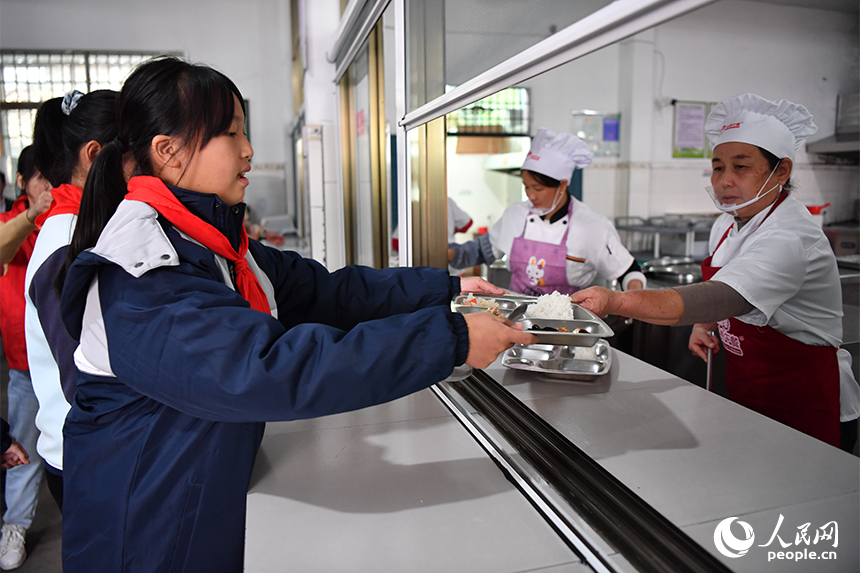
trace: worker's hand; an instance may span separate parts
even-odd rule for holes
[[[461,294],[476,293],[500,295],[507,293],[507,291],[488,282],[480,277],[463,277],[461,280]]]
[[[601,317],[611,314],[616,314],[617,302],[617,297],[620,293],[601,287],[590,287],[585,289],[578,291],[570,295],[573,303],[578,304],[598,316]]]
[[[29,456],[25,449],[18,442],[13,442],[11,446],[0,456],[0,466],[2,469],[7,470],[13,467],[24,464],[29,464]]]
[[[695,324],[689,339],[688,348],[694,355],[706,362],[709,347],[715,353],[719,352],[720,348],[718,337],[714,333],[717,327],[716,323],[708,324]]]
[[[40,194],[34,203],[30,205],[26,213],[27,220],[34,223],[36,218],[47,210],[50,206],[53,199],[51,192],[49,190]]]
[[[280,246],[284,244],[286,240],[286,237],[279,233],[271,231],[265,231],[264,236],[263,234],[265,240],[275,246]]]
[[[447,251],[447,260],[450,261],[454,259],[456,255],[456,250],[450,247]]]
[[[494,362],[501,353],[517,344],[537,344],[537,335],[522,332],[522,323],[514,324],[489,312],[479,312],[464,315],[468,329],[469,347],[466,364],[476,368],[485,368]]]

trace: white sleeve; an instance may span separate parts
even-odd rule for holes
[[[592,247],[594,266],[600,275],[611,281],[620,278],[634,261],[633,257],[622,243],[616,230],[608,220],[602,217],[602,232],[596,236],[602,236],[604,240],[594,241]]]
[[[764,232],[760,231],[745,244],[743,252],[719,269],[713,278],[730,286],[758,310],[762,316],[755,317],[756,311],[745,316],[750,318],[744,322],[759,325],[767,324],[777,309],[788,300],[797,294],[803,282],[807,269],[808,262],[801,238],[795,233],[779,230]]]
[[[527,212],[520,204],[515,203],[507,207],[502,216],[488,231],[494,254],[499,259],[510,251],[514,238],[518,237],[523,233]]]
[[[837,358],[839,363],[840,375],[840,418],[841,422],[845,422],[855,420],[860,416],[860,387],[854,377],[852,366],[852,356],[846,349],[840,348],[837,352]]]
[[[449,229],[449,232],[455,231],[458,232],[466,227],[468,227],[472,220],[470,216],[464,211],[449,197],[448,200],[449,218],[449,222],[453,222],[453,230]]]

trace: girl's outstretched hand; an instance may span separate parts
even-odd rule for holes
[[[479,312],[464,315],[468,329],[469,347],[466,364],[476,368],[485,368],[495,361],[498,355],[517,344],[537,344],[537,335],[521,332],[523,325],[520,323],[514,324],[489,312]]]
[[[500,295],[505,294],[507,291],[488,282],[480,277],[463,277],[461,280],[461,294],[478,293]]]
[[[608,289],[601,287],[590,287],[576,292],[571,295],[572,302],[579,305],[600,317],[615,313],[616,302],[614,297],[618,294]]]

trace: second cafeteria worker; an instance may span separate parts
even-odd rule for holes
[[[708,348],[719,350],[716,337],[708,333],[717,329],[727,356],[726,377],[729,399],[835,446],[840,446],[840,418],[843,423],[842,447],[850,450],[856,437],[856,420],[860,414],[860,390],[850,369],[850,354],[839,348],[842,341],[842,306],[841,287],[835,257],[828,241],[803,204],[791,196],[790,178],[796,149],[817,130],[806,107],[784,100],[773,102],[751,93],[726,99],[709,114],[705,130],[714,148],[711,196],[720,211],[724,212],[711,228],[709,256],[702,264],[704,283],[671,289],[632,293],[616,293],[596,288],[573,294],[572,300],[599,314],[617,314],[657,324],[695,324],[689,345],[692,352],[705,359]]]
[[[633,257],[622,244],[616,231],[609,220],[593,211],[568,193],[568,182],[575,168],[589,165],[593,156],[584,141],[571,134],[554,132],[541,128],[532,143],[531,148],[521,168],[522,178],[529,201],[515,203],[507,208],[498,222],[484,235],[462,245],[449,244],[449,265],[455,268],[465,268],[484,263],[488,265],[507,253],[507,264],[511,272],[510,290],[531,295],[549,294],[555,290],[568,295],[592,284],[598,275],[609,280],[619,279],[624,290],[644,288],[645,279]]]

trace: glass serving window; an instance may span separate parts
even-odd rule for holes
[[[462,84],[610,4],[613,0],[543,0],[539,2],[517,2],[510,0],[406,0],[409,73],[408,111],[412,111],[443,93],[438,86]]]

